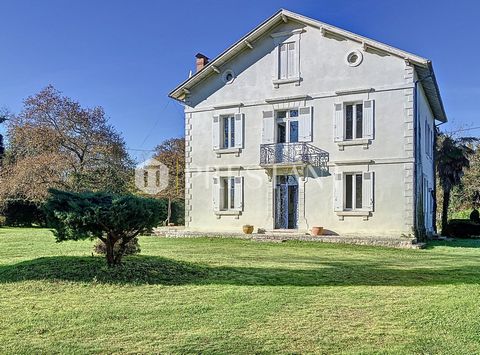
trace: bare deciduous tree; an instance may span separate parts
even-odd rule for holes
[[[86,191],[84,190],[119,192],[126,191],[132,179],[133,164],[126,150],[125,142],[109,123],[101,107],[84,108],[76,101],[64,96],[52,86],[48,86],[37,94],[26,99],[22,110],[19,115],[12,116],[8,122],[9,149],[5,158],[5,166],[0,178],[0,198],[22,198],[37,201],[47,198],[49,188],[59,188],[74,191]]]
[[[171,209],[172,201],[177,200],[183,200],[185,191],[185,142],[184,138],[171,138],[163,142],[155,148],[154,158],[167,166],[169,170],[169,183],[167,188],[157,195],[159,197],[168,199],[168,205],[167,218],[165,223],[169,224],[172,212]]]

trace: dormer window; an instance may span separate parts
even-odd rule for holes
[[[295,42],[291,42],[287,43],[280,44],[279,53],[279,63],[278,67],[279,71],[278,79],[290,79],[298,77],[298,60],[296,60],[296,56]]]
[[[279,87],[280,84],[294,83],[299,85],[301,80],[300,77],[300,35],[305,29],[296,29],[291,31],[275,33],[271,34],[276,47],[274,55],[275,60],[274,69],[274,77],[273,83],[275,87]]]

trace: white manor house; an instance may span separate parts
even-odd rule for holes
[[[322,226],[329,234],[393,237],[433,231],[434,192],[435,188],[434,161],[435,123],[447,120],[431,61],[364,37],[286,10],[280,10],[212,60],[197,53],[197,72],[172,91],[169,96],[185,105],[186,172],[186,229],[198,232],[241,232],[244,224],[254,225],[255,230],[308,232],[313,226]]]

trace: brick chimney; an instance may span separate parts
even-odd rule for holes
[[[198,53],[195,55],[196,59],[196,72],[199,72],[205,66],[208,64],[209,58],[204,55],[200,53]]]

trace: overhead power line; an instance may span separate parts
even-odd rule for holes
[[[448,132],[450,133],[456,133],[460,132],[473,130],[480,129],[480,126],[476,126],[478,127],[474,127],[468,128],[460,129],[453,131]]]

